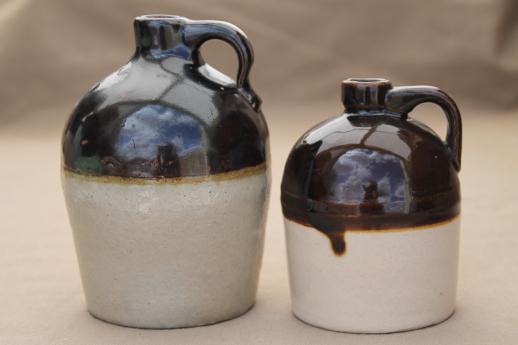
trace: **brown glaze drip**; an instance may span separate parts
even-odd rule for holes
[[[345,235],[345,231],[341,231],[339,232],[334,232],[328,233],[326,234],[329,239],[330,240],[333,251],[336,255],[342,255],[345,253],[346,249]]]
[[[311,129],[296,143],[289,156],[285,167],[281,190],[281,199],[284,216],[290,220],[316,229],[328,237],[335,254],[342,255],[346,252],[345,233],[352,230],[381,231],[430,225],[449,220],[460,213],[460,189],[457,173],[460,163],[460,118],[456,109],[452,110],[450,106],[443,107],[455,121],[450,126],[446,143],[442,142],[432,130],[420,123],[407,118],[406,113],[396,113],[386,110],[396,104],[399,110],[405,108],[401,98],[410,98],[414,105],[420,103],[408,95],[416,90],[411,88],[394,89],[387,88],[387,81],[381,82],[379,90],[371,91],[377,86],[373,80],[359,82],[363,85],[356,90],[354,83],[346,83],[344,94],[347,113],[324,122]],[[427,91],[425,101],[434,101],[432,89],[419,86],[416,98],[422,90]],[[362,92],[371,93],[370,97],[362,97]],[[447,97],[442,91],[437,97]],[[353,101],[346,97],[356,97]],[[388,98],[392,103],[386,104]]]
[[[447,200],[453,196],[438,195],[434,200],[421,200],[421,208],[427,205],[445,203],[451,205],[450,207],[439,207],[435,210],[428,212],[424,211],[412,213],[385,213],[380,202],[367,202],[354,205],[341,205],[302,199],[282,192],[282,204],[284,216],[290,220],[305,226],[314,228],[326,235],[330,241],[333,252],[337,255],[343,255],[346,251],[345,235],[347,231],[355,231],[360,230],[365,231],[382,232],[393,229],[411,228],[435,224],[454,219],[460,212],[459,201]],[[328,209],[329,213],[315,211]]]

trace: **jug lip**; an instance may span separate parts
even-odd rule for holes
[[[356,77],[354,78],[348,78],[344,80],[343,79],[343,83],[367,84],[378,84],[382,83],[383,84],[387,83],[390,84],[390,82],[388,79],[382,78],[362,77]]]
[[[142,15],[135,17],[135,21],[166,21],[170,22],[179,21],[183,21],[187,20],[187,18],[182,16],[175,15],[159,14],[149,14],[147,15]]]

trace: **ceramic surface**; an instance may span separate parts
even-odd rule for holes
[[[71,173],[64,173],[63,182],[88,309],[96,317],[121,325],[146,328],[171,328],[204,325],[235,317],[247,311],[254,304],[262,256],[268,194],[268,176],[266,168],[262,167],[230,177],[224,176],[189,183],[184,181],[162,181],[136,182],[102,178],[94,179]]]
[[[168,328],[194,326],[222,321],[242,314],[254,304],[261,260],[269,190],[269,161],[268,130],[260,108],[261,102],[249,84],[248,76],[253,60],[252,47],[243,32],[231,24],[215,21],[195,21],[175,16],[154,15],[135,18],[136,53],[128,63],[89,90],[76,106],[65,128],[62,153],[63,173],[62,182],[75,241],[88,310],[97,317],[120,325],[149,328]],[[209,39],[225,40],[235,49],[239,59],[239,70],[235,82],[212,68],[204,62],[199,50],[202,44]]]
[[[308,322],[336,330],[370,332],[397,331],[419,326],[417,321],[410,327],[411,322],[388,322],[395,312],[381,307],[384,300],[389,306],[391,297],[383,291],[393,282],[380,274],[381,270],[393,270],[399,273],[399,268],[409,263],[415,265],[415,271],[400,275],[401,284],[414,284],[414,272],[423,271],[456,269],[456,249],[440,250],[433,254],[426,247],[426,243],[416,240],[426,232],[417,231],[411,235],[396,235],[399,229],[406,229],[405,233],[424,227],[436,227],[457,218],[460,212],[460,187],[457,174],[460,168],[461,148],[461,121],[460,114],[453,100],[441,90],[431,86],[394,87],[385,79],[349,79],[342,83],[342,98],[346,109],[345,113],[315,126],[302,136],[291,151],[286,163],[281,189],[281,200],[284,215],[287,221],[289,269],[296,273],[302,259],[293,255],[293,251],[299,251],[307,257],[302,262],[318,261],[325,249],[337,257],[336,265],[343,265],[349,279],[359,281],[346,284],[341,278],[345,271],[327,272],[329,266],[325,264],[320,268],[330,274],[326,282],[330,290],[343,288],[344,293],[359,298],[358,303],[368,304],[373,302],[358,289],[373,275],[381,277],[375,289],[379,295],[379,303],[372,305],[372,313],[378,308],[378,324],[356,324],[352,321],[357,309],[343,307],[341,316],[337,309],[326,318],[313,314]],[[427,126],[408,117],[408,113],[422,102],[434,102],[443,108],[449,124],[447,136],[444,142]],[[384,241],[388,241],[392,235],[406,242],[407,236],[416,248],[412,249],[427,255],[434,268],[423,266],[427,259],[411,261],[412,252],[405,253],[406,244],[396,251],[381,252]],[[311,294],[309,284],[320,284],[321,279],[316,270],[291,274],[292,289],[300,296]],[[330,246],[307,247],[307,243],[295,240],[312,232],[327,237]],[[375,238],[371,248],[366,241],[360,248],[367,252],[353,260],[349,254],[357,237]],[[396,255],[392,264],[383,268],[372,267],[368,262],[368,255],[377,257]],[[437,321],[439,314],[423,308],[420,323]],[[403,294],[400,300],[402,313],[416,302],[414,298],[405,299]],[[455,286],[455,275],[444,272],[444,280],[450,279],[449,286]],[[444,237],[454,240],[448,248],[457,246],[455,238],[457,230]],[[448,302],[455,289],[447,288]],[[443,255],[444,260],[436,261],[434,255]],[[294,311],[301,307],[294,298]],[[423,290],[421,296],[428,299],[429,293]],[[348,233],[363,231],[356,236]],[[440,267],[446,262],[452,267]],[[446,309],[453,310],[451,302]]]
[[[285,219],[292,306],[293,312],[298,318],[310,324],[330,330],[361,333],[384,333],[416,329],[444,321],[454,312],[455,304],[460,220],[456,218],[447,222],[415,228],[391,229],[380,233],[362,230],[351,230],[346,233],[348,249],[344,256],[335,256],[327,238],[313,228]]]

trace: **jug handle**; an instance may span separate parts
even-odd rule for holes
[[[237,27],[229,23],[223,21],[201,20],[191,20],[185,25],[184,36],[184,41],[192,50],[192,58],[195,65],[200,66],[204,63],[200,51],[201,45],[207,41],[213,39],[221,40],[231,45],[237,53],[239,64],[236,82],[236,86],[238,90],[257,112],[261,104],[261,100],[251,87],[249,81],[249,75],[254,59],[254,53],[250,42],[244,32]]]
[[[438,88],[430,86],[404,86],[402,87],[396,87],[389,90],[385,97],[385,104],[387,111],[404,119],[407,119],[409,113],[417,106],[426,102],[430,102],[439,106],[445,113],[448,123],[446,138],[444,143],[451,155],[454,168],[460,172],[461,162],[462,130],[462,123],[459,110],[454,100],[443,91]]]

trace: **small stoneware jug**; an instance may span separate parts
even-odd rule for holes
[[[175,16],[153,15],[135,18],[136,52],[128,63],[89,90],[78,103],[64,130],[62,152],[62,183],[75,242],[88,311],[96,317],[120,325],[148,328],[168,328],[204,325],[236,317],[251,308],[254,302],[262,257],[265,222],[269,192],[269,164],[268,131],[260,106],[260,100],[250,86],[248,78],[253,59],[252,48],[244,33],[233,25],[218,21],[197,21]],[[239,71],[235,82],[206,64],[200,54],[200,46],[209,39],[223,40],[234,48],[239,58]]]
[[[460,190],[457,174],[460,168],[461,148],[461,118],[454,101],[438,88],[427,86],[393,87],[389,81],[382,79],[347,79],[342,84],[342,97],[346,113],[321,123],[304,134],[293,148],[286,163],[282,185],[282,206],[284,215],[293,313],[300,319],[310,324],[336,331],[367,333],[386,333],[420,328],[446,320],[454,312],[456,291],[459,237]],[[425,125],[408,117],[410,110],[424,102],[433,102],[441,107],[449,121],[445,142]]]

